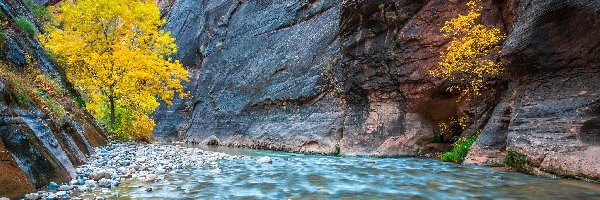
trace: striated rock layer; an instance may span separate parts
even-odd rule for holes
[[[64,120],[58,120],[50,115],[47,106],[32,101],[26,105],[17,103],[17,93],[8,80],[0,77],[0,197],[16,198],[26,193],[48,185],[51,181],[60,182],[67,182],[76,175],[75,166],[82,164],[86,161],[86,156],[93,152],[93,147],[106,144],[106,136],[103,130],[96,124],[94,119],[83,108],[79,108],[72,102],[56,102],[62,105],[69,114]],[[14,21],[15,17],[23,17],[33,22],[33,15],[20,0],[0,0],[0,11],[6,15],[8,20],[8,26],[2,28],[2,32],[6,37],[6,43],[1,44],[0,57],[0,70],[24,70],[28,67],[37,68],[48,76],[56,78],[61,86],[72,92],[70,96],[77,96],[60,71],[48,58],[38,42],[26,32],[18,28]]]
[[[348,155],[420,155],[448,148],[448,144],[435,144],[433,132],[437,123],[459,115],[480,119],[464,135],[474,134],[479,128],[483,130],[466,163],[501,163],[507,148],[528,155],[534,165],[545,171],[568,176],[582,175],[600,180],[598,155],[600,132],[600,41],[596,32],[600,29],[599,2],[594,0],[503,0],[485,1],[480,23],[497,27],[509,35],[503,46],[502,60],[507,68],[507,76],[499,79],[487,95],[471,101],[457,101],[457,95],[445,92],[447,84],[428,75],[427,71],[438,64],[439,53],[447,43],[439,31],[445,21],[466,11],[465,1],[409,0],[368,1],[364,0],[280,0],[276,1],[194,0],[172,0],[161,2],[167,23],[164,28],[172,32],[180,48],[178,57],[193,72],[192,81],[186,85],[193,97],[176,101],[172,108],[161,107],[155,116],[158,124],[155,134],[157,139],[183,140],[223,145],[321,153],[340,153]]]

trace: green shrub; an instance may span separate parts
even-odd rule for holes
[[[62,106],[52,99],[48,94],[40,92],[40,96],[44,103],[44,104],[48,106],[47,108],[47,112],[51,115],[54,120],[60,124],[64,123],[66,118],[65,117],[65,112]]]
[[[507,150],[507,154],[505,157],[504,162],[505,166],[517,171],[526,171],[530,163],[527,158],[527,156],[523,154],[513,150],[508,149],[510,150]]]
[[[1,31],[0,32],[0,47],[2,47],[6,44],[7,40],[7,37],[5,33]]]
[[[86,103],[85,99],[81,96],[79,95],[75,95],[73,98],[75,102],[76,102],[79,107],[80,108],[84,108],[86,107]]]
[[[45,6],[39,5],[32,0],[25,0],[25,4],[34,15],[35,16],[35,20],[41,23],[48,21],[50,21],[52,17],[52,15],[50,14]]]
[[[31,34],[31,35],[35,35],[37,31],[33,24],[25,18],[21,17],[19,17],[15,19],[15,23],[23,30]]]
[[[468,138],[461,138],[456,141],[453,145],[453,147],[452,151],[444,153],[439,158],[443,161],[449,162],[462,163],[469,152],[473,143],[475,142],[478,136],[479,135],[475,135]]]
[[[0,21],[7,21],[7,17],[5,13],[1,10],[0,11]]]
[[[437,130],[434,130],[434,142],[437,143],[443,143],[444,141],[444,140],[443,136],[441,132]]]

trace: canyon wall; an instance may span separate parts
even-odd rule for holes
[[[508,36],[502,48],[502,58],[507,74],[492,83],[494,87],[477,99],[457,101],[457,95],[444,91],[449,84],[428,75],[427,71],[437,65],[439,53],[448,43],[439,30],[446,20],[466,11],[466,0],[389,0],[385,1],[281,0],[276,1],[196,0],[161,1],[164,17],[169,21],[164,28],[172,32],[181,48],[177,56],[193,72],[192,81],[186,84],[192,97],[179,100],[170,108],[161,107],[155,115],[158,124],[155,134],[156,139],[178,140],[278,150],[331,154],[392,156],[403,155],[421,155],[447,150],[450,145],[434,142],[435,124],[457,116],[480,119],[462,135],[470,135],[483,130],[466,163],[501,163],[507,148],[529,156],[534,166],[556,174],[572,176],[580,173],[598,180],[598,142],[600,136],[599,83],[599,42],[596,30],[600,30],[598,2],[593,0],[566,1],[506,0],[484,1],[480,23],[500,28]]]
[[[51,181],[60,182],[69,182],[75,175],[75,166],[85,163],[86,156],[94,152],[93,147],[106,144],[106,135],[84,108],[78,107],[73,101],[55,102],[63,106],[68,114],[60,120],[50,114],[49,107],[33,100],[24,104],[19,102],[19,95],[23,95],[23,91],[18,91],[11,81],[9,76],[3,76],[0,81],[0,196],[14,198],[26,193],[48,185]],[[6,25],[2,25],[0,30],[6,38],[1,42],[0,59],[2,74],[7,74],[8,71],[25,71],[29,68],[38,69],[46,76],[56,79],[62,88],[66,88],[71,96],[78,96],[66,81],[62,73],[47,56],[37,40],[21,28],[15,24],[15,18],[22,17],[34,23],[34,16],[21,0],[0,0],[0,9],[6,17]],[[34,24],[37,31],[41,31],[40,27]],[[47,95],[41,91],[38,95]],[[19,84],[34,84],[30,82]]]
[[[472,101],[457,101],[457,95],[445,91],[447,83],[429,76],[427,71],[437,65],[439,53],[448,43],[439,30],[446,20],[466,11],[465,0],[278,0],[274,1],[206,0],[159,0],[163,17],[169,21],[165,26],[177,39],[180,50],[177,56],[190,70],[192,77],[186,87],[192,97],[175,100],[172,107],[160,107],[155,116],[157,127],[154,134],[157,140],[181,140],[214,144],[311,153],[390,156],[423,155],[448,150],[449,143],[435,143],[433,133],[438,123],[457,116],[481,119],[463,134],[469,135],[483,129],[465,163],[473,164],[500,164],[508,149],[524,154],[538,170],[565,176],[600,179],[600,39],[600,2],[593,0],[501,0],[485,1],[480,23],[500,28],[508,36],[502,47],[501,61],[506,65],[506,76],[499,78],[485,95]],[[33,102],[26,105],[19,104],[13,87],[5,78],[0,80],[0,196],[14,197],[47,185],[51,181],[68,181],[74,174],[74,166],[85,162],[85,156],[93,152],[92,147],[106,144],[106,135],[85,110],[67,102],[60,102],[70,114],[61,122],[48,114],[48,108]],[[78,95],[65,80],[63,74],[46,55],[35,38],[16,26],[15,17],[23,17],[33,22],[34,17],[21,0],[0,0],[0,9],[7,16],[8,24],[1,30],[8,36],[0,54],[1,64],[20,71],[31,65],[56,80],[74,96]],[[40,4],[52,4],[56,2],[39,0]]]
[[[448,144],[434,144],[433,130],[436,123],[463,112],[470,115],[474,112],[458,102],[455,95],[445,92],[445,83],[427,76],[427,71],[436,65],[439,54],[447,42],[439,33],[440,26],[447,20],[466,9],[465,2],[439,1],[261,1],[209,1],[180,0],[161,2],[167,23],[164,28],[172,32],[181,50],[177,56],[192,72],[192,80],[187,87],[193,97],[177,101],[173,107],[159,109],[155,116],[158,124],[154,135],[159,139],[183,139],[188,141],[217,143],[224,145],[319,153],[341,153],[347,155],[419,155],[448,148]],[[500,4],[488,3],[483,16],[485,24],[504,27]],[[491,110],[496,101],[481,103],[479,108]]]
[[[510,72],[513,88],[505,96],[503,102],[497,106],[491,121],[487,124],[471,153],[468,163],[496,162],[503,156],[504,150],[509,149],[525,154],[535,166],[545,171],[565,176],[600,179],[600,114],[600,42],[599,38],[600,22],[600,2],[591,0],[587,1],[522,1],[514,9],[516,20],[504,45],[502,58]]]
[[[333,67],[333,58],[339,55],[338,25],[339,5],[334,1],[322,1],[314,4],[290,1],[280,2],[258,1],[206,1],[201,3],[193,0],[174,2],[165,29],[170,30],[180,46],[179,59],[191,68],[192,80],[187,87],[193,97],[181,101],[173,107],[156,113],[157,124],[156,136],[177,136],[196,141],[202,141],[215,135],[221,144],[293,151],[333,152],[337,143],[341,137],[342,131],[337,128],[343,121],[343,101],[333,95],[323,73],[325,69]]]

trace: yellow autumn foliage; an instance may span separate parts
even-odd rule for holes
[[[500,44],[506,38],[498,28],[485,26],[476,22],[483,7],[477,4],[482,0],[470,0],[466,5],[470,7],[467,14],[460,14],[456,17],[447,21],[441,29],[445,37],[450,39],[450,43],[446,49],[442,52],[439,63],[439,67],[429,71],[432,76],[439,77],[450,82],[451,86],[446,89],[451,92],[460,92],[462,97],[471,97],[480,95],[480,93],[486,86],[488,80],[502,73],[503,69],[501,63],[497,61],[497,57],[500,53]]]
[[[47,33],[39,35],[44,47],[50,51],[64,67],[67,77],[84,95],[87,102],[86,108],[103,123],[108,126],[113,135],[121,139],[136,139],[149,140],[155,124],[150,116],[159,105],[158,99],[170,104],[175,95],[185,95],[180,81],[188,81],[188,73],[179,62],[171,57],[178,50],[174,39],[169,33],[159,29],[166,22],[160,19],[159,8],[151,1],[127,0],[79,0],[74,3],[64,1],[58,6],[50,9],[55,17],[47,29]]]

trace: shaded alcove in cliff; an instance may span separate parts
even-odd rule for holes
[[[424,122],[431,125],[428,127],[433,127],[433,130],[426,130],[433,135],[436,131],[440,131],[438,125],[441,123],[448,123],[450,119],[459,119],[458,111],[459,107],[458,97],[454,96],[446,95],[437,95],[432,98],[425,101],[421,102],[415,106],[415,110],[413,112],[417,113],[424,117]],[[444,135],[443,138],[444,142],[449,142],[453,136],[459,136],[462,132],[453,132],[452,135]]]

